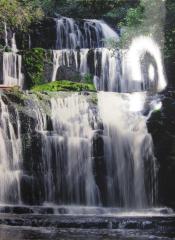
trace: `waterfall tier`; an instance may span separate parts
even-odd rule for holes
[[[69,94],[61,93],[48,96],[43,94],[42,101],[35,95],[25,95],[25,101],[22,108],[16,108],[13,103],[9,113],[8,107],[10,103],[8,98],[1,98],[1,138],[4,146],[0,149],[0,154],[4,160],[2,163],[2,170],[10,173],[1,175],[1,184],[0,199],[2,203],[9,203],[13,204],[18,203],[38,205],[46,202],[50,204],[67,205],[102,206],[110,206],[130,208],[142,208],[152,206],[156,198],[156,165],[153,153],[152,139],[146,128],[146,122],[147,118],[140,113],[144,110],[145,93],[133,94],[99,93],[96,100],[96,93],[88,96],[76,94]],[[135,109],[132,103],[137,98],[142,104]],[[13,124],[11,117],[16,118]],[[13,199],[10,193],[15,192]]]
[[[108,38],[113,38],[118,40],[119,38],[118,34],[103,21],[98,20],[94,19],[89,19],[78,21],[73,20],[75,19],[65,17],[62,17],[55,19],[56,25],[56,45],[55,49],[66,49],[87,48],[96,48],[103,47],[104,45],[104,41]]]
[[[0,106],[1,110],[0,117],[0,139],[1,143],[0,156],[0,203],[20,203],[21,201],[20,183],[20,179],[22,172],[21,166],[22,162],[22,148],[20,123],[18,111],[13,108],[9,110],[5,102],[8,101],[4,98],[0,96]]]
[[[155,41],[148,37],[139,37],[133,40],[129,49],[111,50],[105,47],[105,41],[112,38],[116,41],[119,41],[119,35],[102,20],[88,20],[76,21],[73,19],[64,17],[55,18],[56,28],[56,34],[57,38],[55,48],[60,50],[53,50],[53,67],[52,76],[48,77],[47,81],[64,80],[59,78],[59,68],[63,66],[71,68],[70,71],[75,70],[83,77],[87,74],[91,75],[97,90],[120,92],[126,92],[145,91],[149,90],[154,91],[161,91],[166,87],[166,83],[161,54],[159,47],[155,42]],[[13,34],[11,41],[12,52],[4,53],[3,66],[3,83],[7,85],[18,85],[23,89],[23,74],[21,73],[22,65],[22,58],[17,52],[15,34]],[[7,36],[7,29],[5,24],[5,40],[8,45]]]
[[[23,87],[23,83],[24,77],[22,73],[22,56],[13,52],[5,52],[7,53],[3,53],[3,84],[9,86],[20,86],[21,88]]]
[[[56,50],[53,51],[53,68],[52,81],[58,80],[57,77],[59,78],[59,67],[64,66],[72,69],[76,69],[80,73],[82,77],[89,73],[92,77],[97,90],[109,91],[118,92],[130,92],[152,90],[156,91],[160,91],[164,89],[166,85],[166,81],[164,75],[163,69],[163,65],[161,59],[161,54],[157,46],[152,40],[151,45],[152,46],[154,45],[157,50],[154,55],[143,47],[143,48],[133,54],[130,53],[134,50],[129,51],[123,50],[118,50],[114,51],[106,48],[89,49],[71,50],[70,49]],[[152,67],[153,74],[152,78],[150,78],[150,67]],[[133,64],[134,60],[136,61],[134,67]],[[138,71],[141,75],[137,76]],[[147,42],[150,42],[149,38]],[[147,48],[150,46],[148,44]]]

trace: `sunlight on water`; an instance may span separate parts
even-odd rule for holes
[[[156,64],[158,77],[157,82],[158,80],[157,86],[157,90],[159,91],[163,90],[166,86],[167,85],[164,73],[161,52],[159,47],[157,43],[152,39],[149,37],[141,36],[134,39],[127,54],[126,65],[127,70],[130,74],[130,78],[131,77],[133,81],[140,82],[142,81],[143,75],[142,77],[141,63],[143,56],[147,53],[154,58],[154,60]],[[153,81],[155,73],[155,70],[153,66],[154,65],[150,65],[149,70],[149,80]]]

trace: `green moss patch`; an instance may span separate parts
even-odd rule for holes
[[[96,91],[95,86],[93,84],[89,83],[78,83],[65,80],[61,80],[63,81],[57,81],[49,83],[36,86],[35,86],[31,89],[34,91],[53,91],[51,92],[62,91],[94,91],[92,92]]]
[[[35,85],[38,85],[43,83],[44,65],[45,54],[45,50],[41,48],[34,48],[24,52],[23,57],[24,64],[27,77],[27,82],[29,87],[31,87]]]

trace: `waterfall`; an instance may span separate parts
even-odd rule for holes
[[[12,114],[9,110],[7,105],[4,101],[2,95],[0,98],[1,113],[0,114],[0,138],[1,142],[0,157],[0,203],[7,204],[7,203],[16,204],[21,202],[20,183],[21,170],[22,158],[22,145],[20,131],[20,121],[18,111],[14,109],[14,123],[12,120]]]
[[[141,36],[134,39],[133,40],[131,45],[128,51],[127,51],[125,60],[123,66],[124,64],[125,72],[125,79],[129,79],[128,84],[128,85],[132,84],[131,86],[133,90],[138,91],[143,90],[147,90],[151,87],[156,91],[160,91],[164,90],[167,84],[166,81],[164,73],[162,58],[160,49],[158,45],[154,40],[149,37],[143,36]],[[140,90],[140,88],[141,83],[142,84],[142,88]],[[148,58],[146,59],[143,58]]]
[[[108,204],[109,206],[114,205],[117,203],[123,207],[145,208],[149,206],[153,206],[156,196],[157,189],[156,182],[157,168],[153,151],[152,137],[148,132],[146,124],[147,118],[142,113],[146,97],[145,93],[121,94],[100,92],[98,95],[98,99],[99,113],[103,123],[104,129],[104,152],[107,170],[107,186]]]
[[[125,92],[144,91],[152,89],[159,91],[163,90],[166,86],[166,80],[164,74],[161,53],[156,43],[148,38],[144,38],[144,42],[141,38],[135,40],[137,43],[138,51],[131,44],[131,48],[128,50],[118,50],[114,51],[106,48],[88,49],[87,48],[78,50],[67,49],[59,50],[53,50],[53,70],[52,81],[56,80],[57,71],[60,66],[64,66],[69,67],[77,71],[82,75],[89,73],[93,76],[95,86],[97,90],[111,91],[116,92]],[[150,50],[152,46],[156,47],[154,51]],[[150,56],[147,57],[148,53],[152,56],[150,60]],[[144,56],[148,58],[144,61],[143,60]],[[136,43],[133,43],[135,47]],[[147,49],[144,47],[147,46]]]
[[[79,48],[97,48],[105,46],[103,40],[109,37],[113,38],[118,39],[118,37],[117,33],[108,26],[104,21],[87,19],[83,20],[80,22],[76,22],[74,19],[65,17],[62,17],[55,19],[56,25],[56,37],[57,35],[56,44],[56,49],[74,49],[78,47]]]
[[[153,109],[161,108],[160,102],[149,100],[146,107],[147,92],[126,94],[100,92],[97,93],[98,103],[93,102],[94,95],[86,96],[75,93],[66,93],[51,94],[46,102],[36,95],[30,95],[26,94],[25,99],[30,99],[25,101],[23,112],[24,117],[29,110],[29,120],[25,117],[25,123],[21,122],[18,111],[15,106],[7,107],[10,103],[8,99],[1,97],[0,101],[1,107],[1,113],[0,118],[1,126],[0,130],[1,144],[0,157],[1,155],[0,178],[0,202],[4,204],[10,203],[17,204],[21,203],[25,204],[24,196],[23,192],[25,188],[20,186],[27,181],[28,186],[34,198],[33,204],[37,203],[38,199],[36,190],[30,189],[37,189],[37,183],[39,180],[43,190],[42,201],[46,203],[61,205],[122,207],[126,209],[134,209],[147,208],[155,205],[157,197],[157,166],[153,151],[153,145],[151,136],[148,132],[146,124],[148,118],[151,114],[144,115],[145,109],[148,114]],[[22,153],[22,144],[25,152],[25,147],[21,135],[21,127],[24,132],[24,125],[30,139],[37,135],[37,155],[32,155],[31,159],[23,160]],[[32,153],[34,146],[29,144],[31,140],[26,141]],[[30,131],[30,121],[31,117],[35,123]],[[21,183],[21,178],[26,180]],[[31,179],[31,182],[26,179]]]
[[[16,53],[18,51],[16,43],[15,34],[14,32],[11,40],[11,48],[12,52]]]
[[[44,176],[45,200],[46,202],[63,204],[72,204],[99,205],[100,199],[97,184],[96,186],[93,170],[92,145],[93,128],[90,123],[94,121],[94,118],[93,114],[86,99],[82,96],[77,94],[73,94],[65,98],[57,97],[52,97],[50,101],[51,107],[51,118],[53,130],[50,132],[46,131],[46,126],[41,119],[45,119],[45,117],[38,108],[37,115],[38,123],[37,128],[42,134],[42,156]]]
[[[1,159],[0,173],[0,203],[24,203],[20,193],[26,183],[30,186],[31,195],[35,195],[33,203],[45,203],[62,205],[122,207],[126,209],[135,209],[153,207],[157,198],[157,166],[153,151],[153,145],[151,136],[148,132],[146,124],[155,103],[151,102],[146,91],[150,90],[156,92],[164,89],[166,85],[159,46],[147,37],[137,38],[133,40],[129,49],[115,51],[105,48],[103,39],[112,38],[118,39],[118,35],[105,22],[98,20],[88,20],[76,21],[70,18],[62,17],[55,19],[57,35],[56,46],[53,52],[53,66],[52,81],[57,80],[59,66],[64,66],[80,72],[82,79],[85,74],[92,74],[97,90],[109,91],[111,92],[97,92],[93,97],[90,93],[86,95],[69,93],[26,94],[21,108],[25,109],[29,102],[30,116],[25,123],[28,135],[32,138],[37,139],[36,146],[38,155],[30,155],[31,164],[30,169],[21,170],[22,158],[22,140],[20,136],[21,126],[18,109],[9,110],[5,100],[1,97],[0,133],[1,145],[0,155]],[[14,33],[11,43],[13,52],[4,52],[3,57],[3,68],[4,84],[23,86],[22,64],[21,55],[17,54],[17,50]],[[38,185],[41,189],[41,199],[37,200],[37,193]],[[24,178],[23,187],[21,189],[21,171]],[[27,168],[30,162],[23,165]],[[31,143],[30,152],[34,147]],[[26,175],[31,182],[25,179]],[[30,145],[30,140],[26,143]]]
[[[8,38],[7,25],[5,21],[4,23],[4,28],[5,42],[5,46],[8,46]]]
[[[15,34],[14,32],[11,41],[11,52],[3,52],[3,84],[7,86],[14,86],[16,85],[21,87],[22,89],[23,87],[24,82],[24,77],[22,71],[22,56],[16,53],[18,52],[18,51],[16,43]],[[8,39],[7,26],[5,22],[4,24],[5,38],[5,43],[7,48],[8,46]]]
[[[22,56],[18,54],[17,55],[18,50],[16,44],[15,34],[14,32],[11,41],[11,52],[3,52],[3,84],[7,86],[14,86],[16,85],[21,87],[22,89],[23,87],[24,82],[24,77],[22,71]],[[8,36],[7,27],[6,23],[4,23],[5,41],[5,46],[8,47]]]
[[[22,87],[23,85],[23,75],[21,71],[22,65],[22,59],[21,55],[19,55],[14,52],[4,52],[3,55],[3,84],[9,86],[14,86],[16,85]]]
[[[115,42],[120,40],[118,34],[103,21],[102,20],[88,19],[80,21],[75,21],[74,19],[63,17],[59,17],[61,18],[55,19],[57,27],[56,32],[57,39],[56,44],[56,48],[61,50],[53,50],[53,70],[52,81],[56,80],[57,71],[60,66],[64,65],[77,70],[82,75],[90,73],[93,77],[96,88],[98,90],[118,92],[124,92],[145,91],[149,90],[160,91],[166,87],[161,52],[156,42],[149,37],[138,37],[133,40],[129,49],[113,50],[106,48],[104,40],[113,39]]]

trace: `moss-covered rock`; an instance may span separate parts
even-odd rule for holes
[[[89,83],[78,83],[70,81],[64,80],[60,81],[57,81],[49,83],[36,86],[35,86],[31,89],[34,91],[54,91],[52,92],[61,91],[78,91],[76,92],[83,91],[96,91],[94,85]]]
[[[41,84],[43,83],[44,75],[44,69],[45,55],[46,53],[44,49],[40,48],[34,48],[23,52],[23,59],[26,76],[27,82],[27,87],[31,87],[35,85]]]

